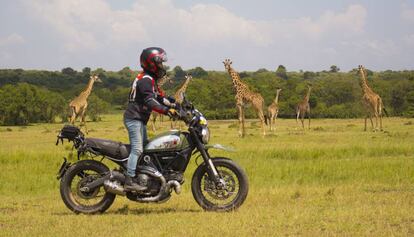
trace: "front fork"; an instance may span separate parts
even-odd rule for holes
[[[224,185],[224,181],[221,177],[213,163],[211,158],[207,150],[204,145],[200,140],[195,131],[193,127],[189,129],[194,142],[204,161],[208,168],[207,172],[210,178],[211,176],[215,182],[216,185],[220,187]]]

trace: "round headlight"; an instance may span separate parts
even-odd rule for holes
[[[206,144],[209,142],[210,138],[210,133],[208,127],[204,127],[204,129],[203,127],[201,133],[202,137],[202,141],[205,145]]]

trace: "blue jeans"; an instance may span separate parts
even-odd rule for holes
[[[127,175],[134,178],[137,165],[138,158],[140,157],[143,152],[143,145],[145,140],[146,142],[147,138],[147,133],[145,124],[141,121],[132,119],[124,119],[124,124],[128,131],[129,139],[131,146],[131,150],[130,154],[128,158],[127,169]]]

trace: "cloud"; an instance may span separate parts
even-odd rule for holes
[[[409,8],[405,5],[403,5],[403,9],[404,8],[401,13],[401,17],[407,21],[413,23],[414,23],[414,9],[411,9]]]
[[[350,5],[345,12],[336,13],[332,11],[326,11],[319,19],[303,18],[266,21],[256,21],[243,18],[216,4],[197,4],[186,10],[174,6],[172,0],[136,0],[131,9],[121,10],[114,10],[103,0],[91,0],[87,1],[77,0],[68,1],[62,0],[38,0],[24,3],[35,17],[42,20],[61,35],[65,48],[70,51],[88,49],[92,50],[117,43],[148,42],[165,37],[165,32],[169,33],[168,37],[173,41],[196,42],[202,44],[235,41],[243,42],[258,46],[267,46],[278,41],[278,37],[288,38],[293,37],[304,37],[317,40],[331,33],[340,33],[344,35],[362,33],[365,24],[366,10],[362,5]]]
[[[403,40],[407,45],[414,48],[414,34],[410,34],[410,35],[404,37]]]
[[[0,38],[0,46],[8,46],[12,45],[21,44],[25,42],[25,40],[21,35],[14,33],[2,38]]]

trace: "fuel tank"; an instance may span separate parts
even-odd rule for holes
[[[184,133],[178,130],[172,130],[165,132],[158,135],[152,138],[144,148],[145,152],[158,151],[181,150],[189,146],[186,136]]]

